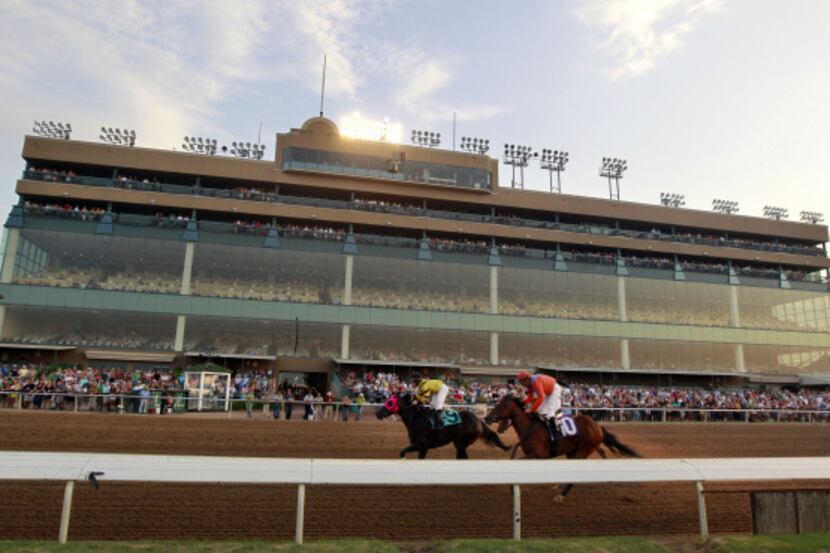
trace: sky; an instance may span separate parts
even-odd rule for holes
[[[21,146],[35,119],[72,123],[74,139],[97,140],[101,126],[135,129],[140,147],[179,148],[184,136],[214,137],[221,143],[256,140],[261,125],[267,156],[274,156],[274,134],[300,125],[319,111],[322,56],[327,55],[325,114],[336,122],[356,111],[367,118],[400,124],[407,136],[410,128],[442,132],[445,147],[451,147],[453,113],[457,114],[457,135],[490,139],[494,158],[501,155],[503,143],[567,150],[571,158],[562,176],[564,193],[607,198],[608,185],[597,173],[603,156],[626,158],[629,167],[621,183],[621,199],[658,204],[660,192],[685,194],[687,208],[710,209],[713,198],[739,201],[741,214],[760,216],[764,205],[784,206],[796,221],[801,210],[830,212],[830,38],[826,30],[830,5],[826,0],[596,0],[499,2],[491,0],[249,0],[245,2],[193,1],[4,0],[0,5],[0,143],[0,203],[5,211],[15,202],[14,185],[22,169]],[[548,176],[534,164],[526,170],[525,188],[547,190]],[[502,164],[500,181],[509,187],[510,169]]]

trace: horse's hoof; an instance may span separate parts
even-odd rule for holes
[[[562,503],[564,501],[565,497],[564,495],[560,494],[554,498],[554,501],[558,503]]]

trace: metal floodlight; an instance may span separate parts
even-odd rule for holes
[[[107,127],[102,127],[99,137],[101,141],[112,145],[125,146],[131,147],[135,145],[137,135],[134,130],[120,129],[114,129]]]
[[[534,152],[532,147],[522,145],[508,144],[504,144],[504,163],[512,166],[512,177],[511,186],[514,188],[519,187],[524,189],[524,168],[528,166],[530,159],[535,158],[539,156],[538,152]],[[515,177],[515,170],[517,166],[520,170],[520,182],[517,183]]]
[[[182,145],[182,149],[188,152],[209,155],[215,155],[217,151],[217,141],[214,139],[199,137],[191,137],[185,136]]]
[[[72,129],[70,124],[56,123],[52,121],[47,122],[34,120],[33,133],[38,136],[57,139],[69,140],[71,135]]]
[[[619,184],[619,180],[623,177],[623,173],[627,170],[627,161],[622,159],[606,157],[603,157],[599,172],[599,176],[608,178],[609,188],[609,196],[611,200],[620,200]],[[612,181],[616,183],[616,187],[612,187]]]
[[[549,171],[550,181],[550,192],[561,193],[561,172],[565,170],[565,166],[569,160],[569,156],[568,152],[548,149],[541,150],[540,165],[543,170]],[[553,172],[557,172],[557,184],[554,191],[553,179],[552,176]]]
[[[229,153],[235,157],[250,159],[260,160],[264,157],[265,145],[239,142],[232,142],[231,148]]]
[[[435,132],[420,130],[412,130],[411,139],[413,144],[423,147],[436,147],[440,145],[441,139],[441,134]]]
[[[672,193],[660,193],[660,199],[661,205],[668,207],[672,207],[677,208],[681,207],[685,205],[685,196],[680,194]]]
[[[824,217],[823,213],[819,212],[809,211],[800,211],[800,221],[813,224],[818,224],[824,221]]]
[[[471,153],[484,155],[490,150],[489,140],[470,137],[461,137],[460,149]]]
[[[739,203],[736,201],[730,201],[719,199],[712,199],[712,207],[713,211],[729,215],[739,212]]]
[[[763,210],[763,214],[765,217],[772,218],[778,220],[784,219],[788,219],[789,215],[787,209],[775,206],[764,206]]]

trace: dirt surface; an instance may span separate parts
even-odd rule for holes
[[[0,449],[9,450],[337,458],[394,458],[407,441],[403,425],[396,421],[351,423],[219,419],[0,411]],[[105,483],[98,492],[86,485],[76,485],[70,532],[70,539],[242,539],[246,538],[285,539],[293,538],[296,488],[289,486],[231,486]],[[370,487],[319,486],[307,488],[305,530],[307,538],[340,537],[372,537],[398,540],[512,536],[510,487]],[[564,503],[553,503],[554,489],[546,486],[522,486],[523,537],[694,534],[699,530],[693,484],[629,484],[576,486]],[[830,425],[782,424],[740,424],[631,423],[606,425],[623,442],[652,457],[830,456]],[[0,539],[56,539],[63,491],[63,483],[0,481]],[[714,493],[707,497],[710,532],[750,532],[749,496],[746,484],[718,488],[743,490],[730,493]],[[469,450],[471,458],[505,459],[509,454],[478,444]],[[430,458],[453,458],[451,448],[430,452]],[[516,440],[512,430],[504,435],[509,444]]]

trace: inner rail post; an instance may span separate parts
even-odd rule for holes
[[[72,501],[74,489],[74,481],[67,481],[65,488],[59,531],[59,543],[63,544],[67,543],[71,511]]]
[[[709,538],[709,533],[707,516],[705,499],[703,485],[702,481],[696,481],[696,493],[698,505],[700,529],[701,538],[705,543]]]
[[[305,492],[305,484],[299,484],[297,492],[296,528],[295,529],[295,542],[299,545],[303,544],[304,520]]]
[[[519,485],[512,485],[513,507],[513,540],[517,541],[521,541],[521,493]]]

